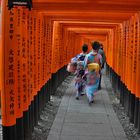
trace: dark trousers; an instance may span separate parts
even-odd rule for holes
[[[102,74],[100,70],[99,74],[100,72],[100,76],[98,89],[101,89],[101,82]]]
[[[101,89],[101,83],[102,75],[101,70],[99,72],[100,76],[98,89]],[[101,69],[103,69],[104,69],[105,63],[103,63]]]

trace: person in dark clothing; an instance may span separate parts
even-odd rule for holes
[[[99,53],[102,57],[102,62],[101,69],[103,69],[106,62],[106,58],[105,53],[103,49],[103,44],[100,44],[100,49],[98,51],[98,55]],[[100,74],[99,85],[98,89],[100,90],[101,88],[101,84],[102,74],[100,69]]]
[[[105,53],[103,49],[103,44],[100,44],[100,50],[99,48],[98,52],[102,57],[102,64],[101,68],[104,68],[104,64],[106,63],[106,58]]]

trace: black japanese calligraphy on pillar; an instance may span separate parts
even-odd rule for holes
[[[22,32],[21,47],[21,72],[22,70],[21,75],[21,92],[23,92],[23,110],[26,111],[28,110],[28,96],[27,85],[28,87],[27,82],[27,33],[28,35],[27,30],[27,19],[28,9],[23,9],[21,18],[22,26]]]
[[[15,51],[14,53],[14,48],[11,48],[9,51],[9,55],[8,62],[9,60],[8,67],[8,74],[9,72],[8,77],[7,84],[10,85],[14,85],[15,81],[14,78],[14,59],[15,53],[14,55]],[[14,115],[15,114],[14,107],[15,97],[14,99],[15,92],[14,94],[14,89],[10,89],[12,90],[9,90],[10,100],[10,108],[9,112],[10,110],[10,115]],[[14,29],[14,12],[12,11],[10,11],[10,19],[9,32],[9,36],[11,40],[13,39]]]
[[[40,89],[40,77],[41,79],[40,74],[40,70],[41,72],[40,67],[40,58],[41,50],[40,52],[41,42],[41,21],[39,16],[38,21],[38,57],[37,55],[38,62],[37,60],[38,64],[38,76],[37,80],[38,78],[38,83]]]
[[[30,38],[29,34],[30,26],[30,17],[28,13],[27,16],[27,86],[28,100],[30,106],[31,100],[30,87],[30,40],[29,42]]]
[[[16,58],[15,62],[16,60],[16,67],[15,71],[16,75],[15,77],[16,81],[16,85],[15,89],[16,87],[17,97],[17,116],[18,118],[22,117],[23,113],[23,109],[22,111],[23,105],[23,99],[22,101],[23,97],[23,94],[21,88],[21,82],[22,84],[21,77],[21,71],[22,73],[21,68],[21,49],[22,41],[21,43],[22,39],[21,33],[22,31],[21,21],[22,7],[21,9],[20,7],[16,9],[16,14],[17,18],[16,23],[16,35],[15,33],[16,37],[16,55],[15,60]]]
[[[33,81],[34,79],[33,83],[34,81],[33,88],[35,92],[34,93],[36,96],[37,90],[36,91],[37,87],[37,68],[36,61],[37,63],[36,56],[37,58],[36,52],[36,48],[37,50],[36,45],[36,17],[34,17],[33,20],[33,32],[34,30],[33,39],[33,49],[34,47],[33,56],[33,66],[34,68]]]
[[[8,6],[9,10],[15,6],[25,6],[29,8],[31,11],[32,5],[32,0],[8,0]]]
[[[34,52],[33,48],[34,50],[33,41],[33,18],[32,14],[30,14],[29,19],[29,66],[30,70],[29,74],[30,78],[29,84],[31,97],[31,100],[33,100],[33,50]]]

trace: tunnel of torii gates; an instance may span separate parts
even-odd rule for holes
[[[87,43],[91,49],[90,42],[96,40],[100,42],[104,45],[104,49],[107,59],[107,71],[111,80],[114,89],[120,96],[120,102],[124,107],[131,121],[140,133],[140,104],[139,100],[140,96],[140,20],[140,0],[60,0],[32,0],[31,9],[22,5],[22,1],[18,0],[13,0],[15,2],[12,9],[7,6],[12,0],[1,0],[0,18],[1,22],[0,35],[0,82],[1,104],[2,115],[3,137],[4,140],[16,140],[30,139],[33,128],[37,123],[41,111],[57,87],[65,78],[68,74],[65,69],[71,58],[80,53],[82,44]],[[31,0],[24,0],[25,4],[26,2],[31,2]],[[17,6],[15,3],[19,2]]]

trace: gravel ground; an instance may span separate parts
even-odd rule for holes
[[[109,78],[107,76],[103,76],[104,78],[105,83],[107,90],[109,94],[109,96],[112,102],[113,108],[117,115],[123,127],[125,132],[128,139],[129,140],[140,140],[140,135],[138,135],[136,129],[135,129],[133,124],[129,122],[129,119],[125,112],[124,107],[122,107],[122,106],[119,102],[119,96],[118,94],[113,92],[111,84]]]
[[[38,121],[38,125],[34,127],[34,131],[32,135],[32,140],[47,140],[47,139],[49,132],[54,120],[58,110],[59,106],[61,102],[62,97],[65,91],[68,87],[73,77],[74,76],[70,76],[68,77],[67,77],[63,83],[59,86],[54,96],[51,96],[51,100],[47,103],[45,108],[42,112],[41,117],[40,115],[40,120]]]

